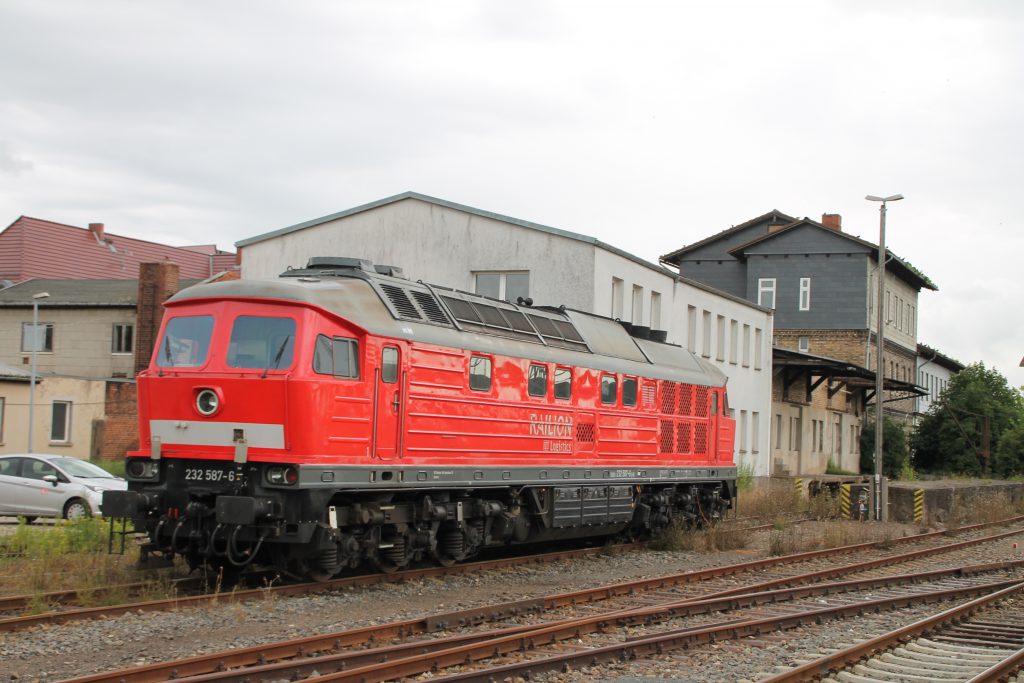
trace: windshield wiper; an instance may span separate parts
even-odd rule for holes
[[[266,378],[270,368],[271,369],[277,370],[286,347],[291,338],[290,334],[284,339],[275,356],[273,363],[273,368],[267,367],[260,378]]]
[[[165,336],[164,341],[164,348],[165,358],[169,366],[173,367],[174,365],[172,358],[170,341],[169,336]]]

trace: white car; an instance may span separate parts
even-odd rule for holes
[[[15,454],[0,456],[0,516],[24,516],[30,522],[37,517],[63,517],[67,519],[77,519],[100,514],[103,490],[127,490],[127,482],[88,462],[74,457],[43,454]]]

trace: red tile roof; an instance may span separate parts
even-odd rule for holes
[[[30,278],[129,279],[138,278],[139,264],[167,261],[178,264],[180,278],[206,278],[222,271],[236,269],[236,254],[218,251],[206,245],[195,247],[176,247],[102,232],[102,239],[89,229],[22,216],[0,233],[0,278],[17,282]]]

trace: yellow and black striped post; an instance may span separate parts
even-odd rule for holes
[[[851,519],[851,488],[849,484],[841,484],[840,489],[840,511],[842,519]]]
[[[916,489],[914,492],[914,509],[913,518],[915,523],[923,522],[924,512],[924,489]]]
[[[797,500],[799,501],[802,497],[803,481],[801,478],[795,478],[794,481],[794,493]]]

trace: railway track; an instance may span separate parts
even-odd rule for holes
[[[240,590],[205,592],[195,595],[185,595],[164,599],[91,607],[75,607],[63,610],[0,618],[0,632],[21,630],[45,624],[52,625],[81,620],[115,616],[131,612],[145,612],[162,611],[198,606],[234,603],[278,597],[286,597],[388,583],[397,583],[430,577],[468,574],[519,565],[552,562],[613,552],[625,552],[643,547],[638,543],[599,547],[594,547],[490,560],[443,567],[438,566],[392,573],[375,573],[335,579],[328,582],[268,584],[262,587]],[[0,598],[0,611],[15,611],[36,604],[70,603],[86,596],[80,591],[62,591],[45,594]],[[205,579],[183,579],[182,587],[206,585]],[[107,588],[108,594],[125,587]],[[143,584],[129,584],[128,588],[137,587]],[[86,594],[91,595],[94,589],[89,589]]]
[[[1024,533],[1017,529],[1009,532],[789,576],[765,578],[764,570],[790,563],[824,559],[821,551],[631,582],[354,629],[72,679],[77,683],[148,683],[174,678],[195,683],[313,677],[315,681],[386,680],[434,671],[434,681],[443,670],[501,657],[522,659],[513,665],[500,658],[497,665],[453,674],[452,680],[495,680],[637,656],[787,628],[813,621],[855,615],[865,609],[884,609],[983,594],[1024,582],[1024,560],[826,583],[826,579],[909,563]],[[759,580],[746,585],[691,592],[724,577],[756,571]],[[641,637],[621,635],[614,629],[635,629],[685,618],[685,625]],[[884,589],[893,593],[883,598],[828,598],[837,604],[821,608],[821,597]],[[496,631],[492,623],[505,620],[531,620]],[[716,613],[753,610],[723,621]],[[455,632],[444,637],[422,638],[442,631]],[[674,592],[677,587],[691,588],[689,595]],[[604,640],[583,646],[583,639]],[[705,622],[692,626],[694,618]]]
[[[908,679],[985,683],[1001,681],[1024,671],[1024,618],[1018,610],[997,610],[999,601],[1024,592],[1024,582],[975,599],[904,627],[829,654],[768,679],[762,683],[790,683],[819,680],[849,683],[904,681]]]
[[[264,598],[271,594],[294,595],[421,578],[428,576],[456,574],[506,566],[507,559],[456,565],[451,568],[429,568],[405,571],[393,574],[375,574],[344,578],[324,583],[288,583],[272,571],[254,572],[245,579],[249,590],[222,590],[216,586],[216,581],[205,577],[186,577],[172,580],[162,589],[173,594],[172,598],[97,606],[118,596],[136,597],[154,589],[154,582],[141,582],[83,589],[72,589],[32,594],[0,596],[0,614],[8,614],[7,618],[0,618],[0,632],[16,630],[47,623],[66,623],[74,620],[114,616],[130,611],[154,611],[226,601],[233,602]],[[538,555],[523,562],[546,562],[574,556],[572,550]],[[615,549],[623,551],[638,547],[642,544],[621,544],[617,546],[583,549],[583,556]],[[773,528],[773,523],[724,529],[730,533],[750,533]],[[48,610],[37,614],[18,616],[22,612],[42,606]],[[797,519],[789,523],[795,524],[809,520]]]

